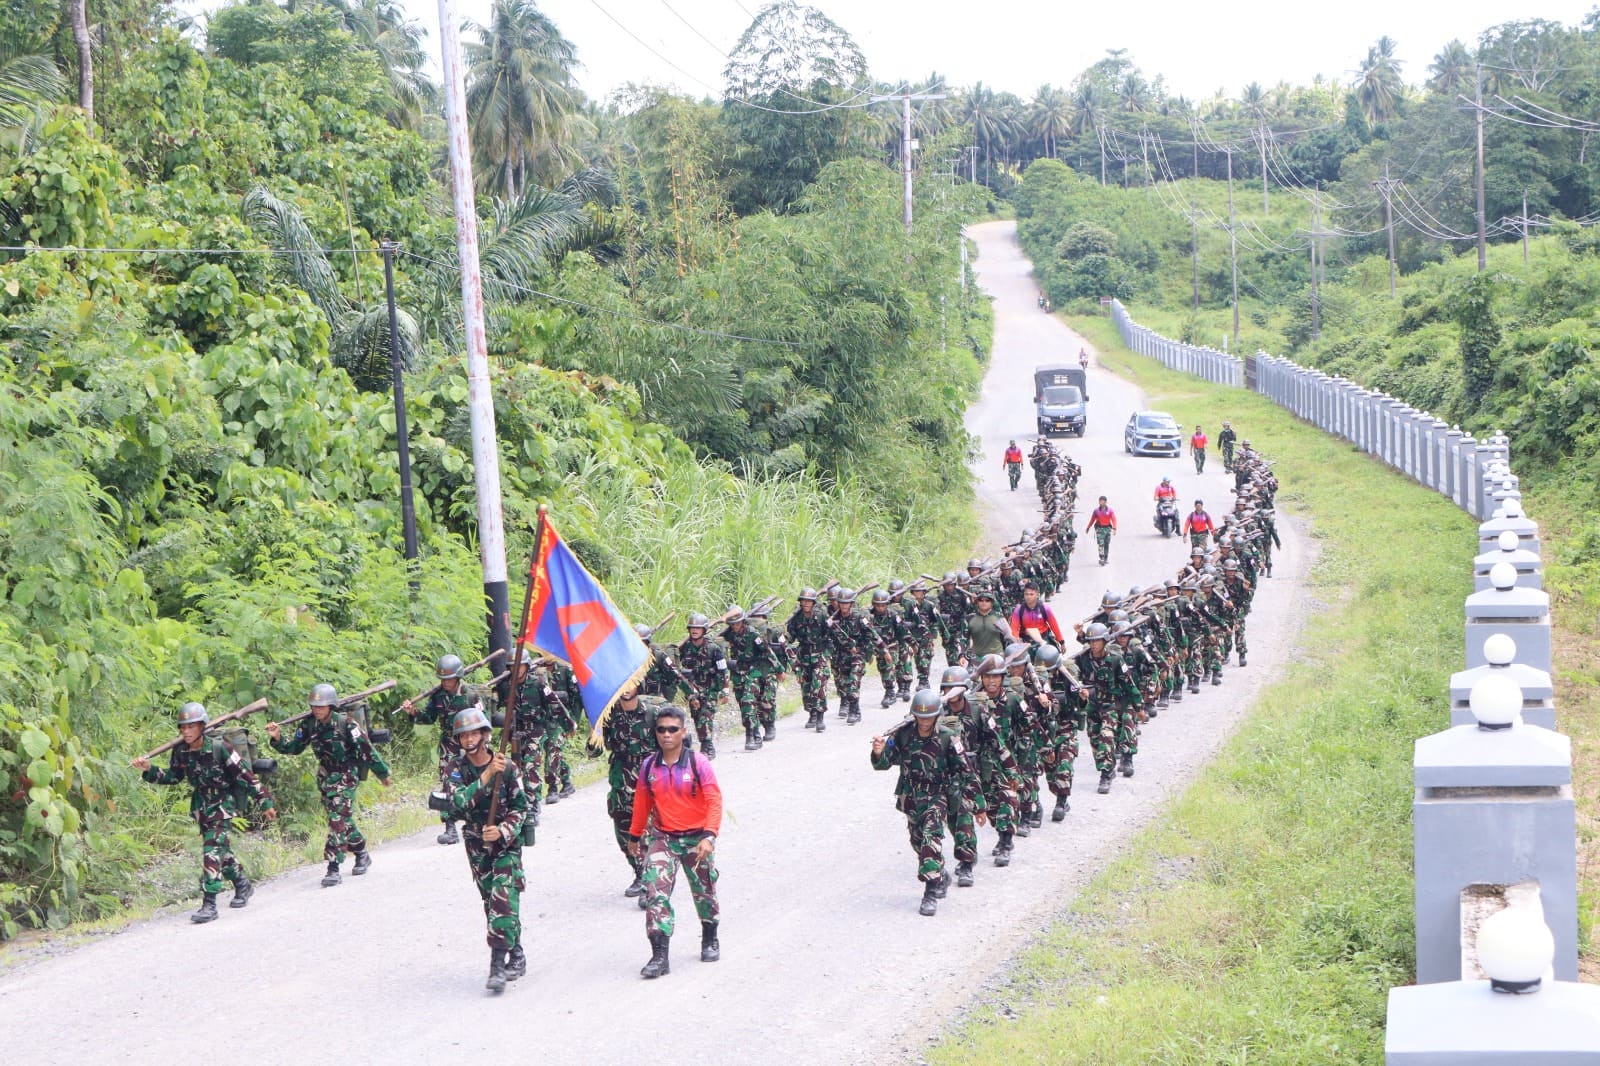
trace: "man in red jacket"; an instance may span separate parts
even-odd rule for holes
[[[1208,439],[1202,427],[1197,424],[1194,432],[1190,439],[1190,447],[1197,474],[1202,472],[1205,462]]]
[[[1108,558],[1111,538],[1117,527],[1115,512],[1108,505],[1106,496],[1099,496],[1098,505],[1092,513],[1085,532],[1094,531],[1098,549],[1100,566],[1106,565]]]
[[[1023,453],[1015,440],[1011,440],[1004,455],[1003,464],[1008,474],[1011,490],[1016,491],[1020,479],[1023,463]]]
[[[640,972],[647,979],[669,974],[669,946],[674,926],[674,913],[670,899],[680,863],[689,880],[692,897],[702,925],[701,961],[713,962],[719,959],[718,925],[719,909],[714,891],[718,875],[712,854],[722,815],[722,796],[711,762],[685,745],[686,711],[671,704],[657,712],[654,728],[659,751],[646,758],[638,776],[630,831],[632,854],[643,859],[643,884],[647,901],[646,929],[653,955]]]
[[[1194,503],[1194,509],[1184,520],[1183,533],[1191,538],[1192,549],[1204,550],[1207,546],[1207,538],[1216,532],[1211,516],[1205,511],[1203,501],[1197,499]]]

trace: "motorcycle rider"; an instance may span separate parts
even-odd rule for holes
[[[1078,361],[1081,369],[1087,370],[1089,365],[1089,357],[1085,348],[1080,347],[1080,351],[1078,354]]]
[[[1174,532],[1178,524],[1176,509],[1176,490],[1169,477],[1164,477],[1153,493],[1156,505],[1155,522],[1156,528],[1166,535],[1167,533],[1166,522],[1170,521]]]
[[[1016,491],[1021,476],[1023,464],[1023,455],[1016,441],[1012,439],[1009,444],[1004,454],[1003,463],[1008,475],[1011,490]]]

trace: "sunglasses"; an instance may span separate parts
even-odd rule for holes
[[[682,727],[678,726],[657,726],[654,731],[659,734],[675,734],[682,731]]]

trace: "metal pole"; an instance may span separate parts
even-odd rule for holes
[[[1232,299],[1233,303],[1232,332],[1234,343],[1238,342],[1240,314],[1239,310],[1236,227],[1233,196],[1233,180],[1231,160],[1231,145],[1227,152],[1229,226],[1232,274]]]
[[[393,272],[394,253],[397,247],[393,242],[385,240],[381,245],[384,267],[390,343],[390,356],[396,424],[396,441],[400,482],[400,496],[404,543],[404,556],[407,561],[408,581],[413,597],[419,589],[418,546],[409,445],[408,425],[398,331]]]
[[[911,237],[913,225],[913,188],[911,154],[911,95],[908,91],[902,98],[902,124],[903,215],[906,237]]]
[[[1521,216],[1523,261],[1525,265],[1528,263],[1529,255],[1528,241],[1529,229],[1529,221],[1526,190],[1524,192],[1522,202],[1522,211]]]
[[[1385,226],[1387,233],[1391,298],[1397,295],[1397,268],[1393,226],[1391,193],[1396,182],[1390,178],[1389,163],[1385,160],[1384,175],[1382,180],[1371,183],[1383,194],[1385,210]]]
[[[439,0],[440,38],[450,165],[461,281],[468,376],[469,409],[477,503],[478,532],[490,650],[510,650],[508,589],[496,430],[485,333],[474,192],[460,44],[460,24],[453,0]]]
[[[1484,113],[1482,99],[1482,65],[1477,68],[1475,87],[1476,155],[1477,172],[1476,177],[1476,207],[1478,271],[1482,272],[1486,267],[1486,222],[1484,160]]]

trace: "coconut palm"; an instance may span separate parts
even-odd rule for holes
[[[15,149],[20,154],[26,151],[33,132],[40,126],[45,110],[66,93],[66,79],[50,57],[42,54],[9,54],[0,50],[0,147]]]
[[[420,128],[426,114],[437,104],[440,88],[426,75],[427,55],[424,46],[426,31],[420,22],[406,17],[405,11],[393,0],[324,0],[340,17],[344,28],[377,57],[385,72],[395,104],[386,117],[396,127],[416,131]]]
[[[1028,124],[1031,134],[1042,141],[1044,154],[1052,158],[1057,157],[1057,144],[1062,135],[1070,136],[1073,117],[1073,109],[1071,97],[1066,91],[1046,84],[1039,89],[1029,106]]]
[[[1429,77],[1426,87],[1435,92],[1452,96],[1464,92],[1473,86],[1475,78],[1475,60],[1471,51],[1458,39],[1453,39],[1437,53],[1428,67]]]
[[[1358,100],[1369,123],[1376,124],[1384,122],[1393,117],[1404,89],[1400,71],[1400,63],[1395,57],[1396,41],[1384,35],[1372,46],[1358,69],[1355,90]]]
[[[572,75],[577,62],[575,48],[532,0],[494,0],[488,25],[467,22],[465,29],[478,35],[479,42],[465,44],[467,104],[475,170],[483,188],[498,190],[506,200],[516,200],[530,183],[558,181],[573,169],[573,117],[581,100]]]
[[[974,140],[982,148],[985,164],[990,164],[997,148],[1003,148],[1007,133],[1004,103],[992,89],[987,87],[980,81],[969,90],[962,102],[959,114],[961,118],[971,129]]]

